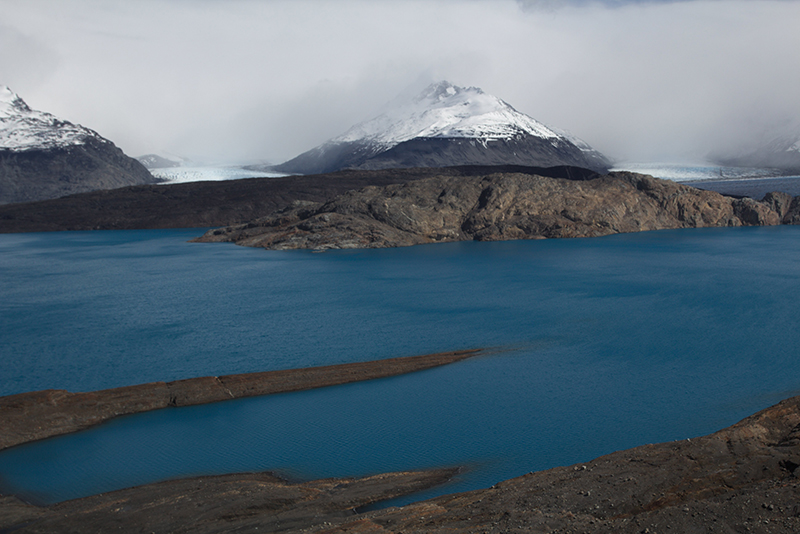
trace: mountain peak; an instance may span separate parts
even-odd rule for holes
[[[525,135],[546,139],[560,137],[557,133],[534,119],[517,111],[499,98],[485,93],[478,87],[463,88],[446,81],[442,81],[429,86],[411,100],[399,104],[374,119],[358,124],[339,137],[334,138],[331,142],[352,142],[360,140],[367,140],[385,149],[415,138],[463,138],[488,140],[507,139]]]
[[[415,97],[415,100],[419,101],[424,100],[435,100],[442,101],[466,91],[471,91],[483,94],[482,90],[476,87],[465,88],[457,86],[447,81],[439,81],[441,82],[434,83],[425,88],[420,94]]]
[[[304,174],[326,172],[347,168],[437,167],[455,165],[520,165],[537,166],[572,165],[605,170],[609,163],[607,159],[580,140],[557,131],[516,110],[504,101],[475,87],[459,87],[445,80],[428,86],[413,98],[394,101],[390,108],[377,117],[354,126],[341,135],[275,168],[279,171]]]
[[[13,114],[29,112],[31,111],[25,102],[15,93],[8,87],[4,85],[0,85],[0,118],[11,117]]]
[[[102,142],[108,142],[92,130],[60,119],[51,114],[31,109],[19,96],[6,86],[0,86],[0,148],[14,151],[43,150],[67,146],[84,144],[90,139]]]

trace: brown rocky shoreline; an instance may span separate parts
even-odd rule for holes
[[[26,504],[12,496],[0,496],[0,532],[40,533],[129,532],[183,532],[206,533],[239,532],[390,533],[612,533],[716,532],[793,533],[800,531],[800,397],[793,397],[764,410],[732,426],[708,436],[639,447],[606,455],[589,462],[541,471],[501,482],[490,488],[443,496],[399,507],[360,512],[361,506],[444,483],[457,473],[455,469],[394,473],[351,479],[332,479],[293,484],[263,472],[174,480],[112,492],[43,507]]]
[[[398,184],[368,187],[342,194],[326,202],[297,202],[275,213],[246,223],[209,231],[196,242],[233,242],[239,245],[272,249],[314,249],[379,248],[471,240],[484,241],[527,239],[590,237],[621,233],[665,229],[796,224],[800,221],[800,198],[781,192],[768,193],[761,202],[750,198],[734,198],[669,181],[629,172],[614,172],[607,175],[586,174],[573,177],[490,169],[484,173],[468,176],[435,176]]]

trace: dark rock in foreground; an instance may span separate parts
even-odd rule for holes
[[[770,194],[761,202],[748,198],[737,199],[640,174],[620,172],[602,176],[590,173],[577,176],[561,176],[551,173],[491,172],[472,176],[436,176],[402,184],[351,191],[325,203],[299,202],[275,214],[240,225],[210,231],[196,241],[209,242],[229,241],[242,245],[275,249],[309,249],[376,248],[468,240],[489,241],[499,240],[601,236],[618,233],[677,228],[791,224],[800,218],[800,200],[781,193]]]
[[[295,530],[337,522],[355,515],[355,509],[380,501],[420,491],[445,482],[457,472],[456,468],[383,474],[354,479],[329,479],[298,483],[291,483],[267,473],[247,473],[173,480],[68,501],[44,508],[26,504],[13,497],[0,497],[0,532],[40,533],[169,532],[216,533],[231,532],[275,532]]]
[[[497,484],[491,488],[441,497],[399,508],[371,512],[331,528],[319,526],[312,532],[449,533],[507,532],[654,533],[749,532],[792,533],[800,530],[800,397],[794,397],[752,416],[733,426],[706,437],[639,447],[611,454],[583,464],[533,473]]]
[[[585,463],[533,473],[498,483],[491,488],[444,496],[401,507],[358,513],[357,507],[445,482],[455,473],[451,470],[386,474],[361,479],[325,480],[292,485],[267,474],[241,474],[170,481],[98,495],[42,508],[26,504],[13,497],[0,497],[0,531],[27,533],[96,532],[226,532],[427,533],[597,533],[718,532],[797,533],[800,526],[800,397],[791,398],[710,436],[640,447],[615,453]]]

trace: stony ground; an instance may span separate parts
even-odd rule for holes
[[[493,532],[654,533],[756,532],[787,533],[800,531],[800,397],[794,397],[711,436],[676,442],[643,446],[602,457],[587,463],[534,473],[500,483],[492,488],[438,498],[404,507],[368,513],[333,526],[317,526],[306,531],[320,532],[465,533]]]
[[[0,497],[0,532],[42,533],[103,532],[288,532],[341,533],[613,533],[710,533],[800,533],[800,397],[794,397],[714,434],[689,440],[644,446],[607,455],[590,462],[532,473],[500,483],[490,488],[440,497],[402,507],[358,513],[359,506],[440,483],[455,475],[453,470],[386,474],[362,479],[328,480],[291,484],[266,474],[242,474],[171,481],[70,501],[45,508],[28,505],[12,497]]]
[[[100,533],[111,532],[174,533],[272,532],[301,529],[315,525],[324,526],[355,515],[354,509],[377,501],[415,492],[446,481],[455,471],[443,469],[433,471],[392,473],[356,479],[332,479],[298,483],[290,483],[266,473],[239,474],[168,481],[65,502],[49,507],[38,507],[25,504],[12,497],[0,497],[0,532],[41,533]]]

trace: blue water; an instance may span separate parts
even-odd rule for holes
[[[534,470],[586,461],[599,455],[645,443],[687,438],[712,432],[800,391],[800,227],[660,231],[592,239],[448,244],[371,251],[275,252],[226,245],[185,243],[198,230],[87,232],[0,236],[0,395],[54,387],[82,391],[160,380],[357,361],[475,347],[499,347],[502,352],[411,375],[318,390],[126,416],[90,430],[0,452],[0,488],[43,504],[177,476],[269,469],[299,480],[449,465],[466,467],[453,483],[411,499],[481,487]]]

